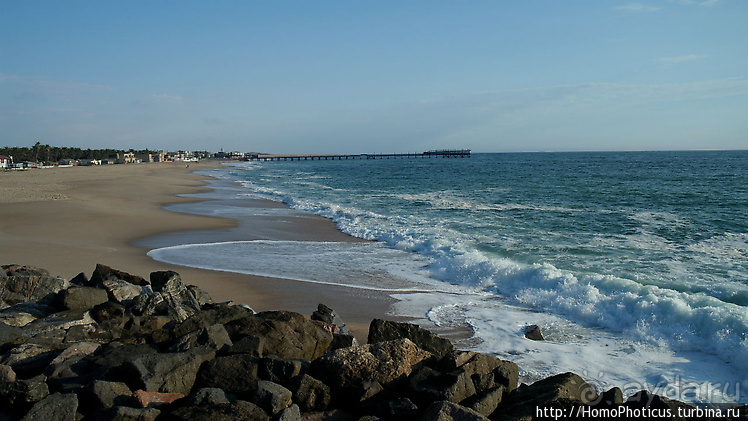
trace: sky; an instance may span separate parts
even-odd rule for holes
[[[392,153],[459,148],[477,152],[629,150],[748,149],[748,0],[627,0],[363,1],[244,1],[138,0],[118,1],[0,0],[0,146],[30,146],[35,143],[86,148],[252,151],[275,153]]]

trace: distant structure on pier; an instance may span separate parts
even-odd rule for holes
[[[471,156],[471,149],[446,149],[444,150],[432,150],[420,153],[364,154],[322,154],[318,155],[312,154],[291,154],[287,155],[275,154],[265,154],[259,153],[246,155],[244,161],[285,161],[318,160],[336,160],[359,159],[385,159],[408,158],[463,158]]]

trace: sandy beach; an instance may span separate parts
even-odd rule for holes
[[[205,177],[194,174],[197,170],[217,167],[220,162],[204,161],[200,163],[156,163],[28,170],[0,173],[0,264],[23,264],[45,268],[53,274],[69,279],[81,272],[90,275],[98,262],[146,278],[151,271],[172,270],[180,273],[185,283],[196,285],[208,291],[215,301],[233,301],[248,304],[257,311],[283,309],[309,314],[316,309],[317,303],[324,303],[335,309],[352,329],[359,340],[365,340],[370,320],[384,316],[393,300],[383,293],[374,293],[274,278],[210,271],[171,265],[155,261],[146,255],[150,249],[136,245],[139,239],[166,233],[228,229],[236,226],[236,220],[172,212],[162,209],[165,205],[199,200],[176,196],[205,191]],[[330,241],[357,241],[337,230],[332,222],[322,217],[309,216],[292,221],[288,231],[301,238]],[[247,206],[282,206],[278,204],[256,202]]]

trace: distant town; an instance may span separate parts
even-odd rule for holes
[[[32,168],[51,168],[98,165],[131,164],[158,162],[195,162],[206,159],[241,160],[248,160],[258,155],[258,153],[231,152],[187,151],[141,150],[87,149],[64,147],[53,147],[38,143],[31,147],[10,147],[0,148],[0,170],[20,170]]]

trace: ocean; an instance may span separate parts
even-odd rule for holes
[[[697,151],[689,152],[615,152],[474,154],[468,158],[261,162],[239,163],[205,173],[237,184],[219,194],[286,202],[294,212],[308,212],[331,218],[343,232],[374,242],[340,243],[253,240],[221,241],[159,248],[149,253],[153,258],[171,263],[382,291],[398,299],[392,314],[425,318],[433,327],[469,327],[473,335],[457,345],[518,362],[524,383],[566,371],[576,372],[602,391],[617,385],[629,395],[643,388],[667,397],[693,402],[748,402],[748,151]],[[205,212],[240,218],[242,212],[289,212],[282,209],[234,209],[223,215],[218,208]],[[529,325],[539,325],[546,341],[530,341],[522,335]]]

